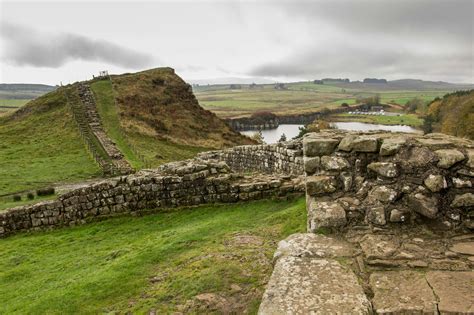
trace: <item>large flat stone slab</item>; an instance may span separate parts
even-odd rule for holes
[[[374,293],[374,297],[372,303],[374,310],[377,314],[388,314],[392,315],[401,314],[405,315],[414,314],[436,314],[436,298],[422,273],[411,271],[387,271],[373,273],[370,277],[370,284]]]
[[[454,271],[432,271],[427,273],[426,278],[439,300],[438,307],[440,314],[474,314],[474,271],[462,271],[458,272]]]
[[[261,303],[258,314],[262,315],[279,314],[370,314],[371,308],[370,303],[365,294],[354,273],[335,260],[330,259],[310,258],[290,256],[283,256],[276,262],[273,273],[268,284]]]
[[[283,256],[290,256],[314,258],[324,258],[347,257],[352,257],[354,254],[354,246],[346,241],[318,234],[308,233],[298,233],[290,235],[288,238],[279,242],[277,250],[274,255],[275,260]]]

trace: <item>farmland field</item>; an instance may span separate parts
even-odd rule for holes
[[[425,87],[398,89],[398,85],[394,86],[387,84],[364,84],[360,83],[328,84],[320,85],[309,82],[296,82],[285,84],[286,89],[280,90],[275,89],[273,84],[259,85],[251,89],[249,85],[241,85],[241,89],[230,89],[229,85],[194,86],[194,93],[203,107],[214,112],[222,118],[232,118],[248,116],[257,111],[270,111],[276,114],[294,114],[317,111],[323,108],[334,108],[343,103],[355,104],[357,98],[363,98],[379,94],[383,103],[404,105],[408,101],[416,97],[428,102],[456,89],[465,87],[448,84],[434,87],[429,85]]]

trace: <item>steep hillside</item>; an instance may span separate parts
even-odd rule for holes
[[[438,99],[429,104],[428,109],[427,118],[428,124],[431,123],[432,132],[440,132],[460,137],[464,137],[474,139],[474,90],[469,91],[461,91],[445,95],[442,99]]]
[[[87,152],[73,119],[72,114],[66,104],[64,88],[50,93],[30,102],[12,115],[0,119],[0,195],[13,192],[41,187],[55,182],[81,180],[100,175],[100,170]]]
[[[116,96],[121,122],[128,133],[137,133],[147,136],[152,136],[180,144],[211,148],[218,148],[240,144],[251,144],[251,140],[233,131],[221,120],[214,114],[202,108],[195,97],[190,86],[177,76],[172,68],[159,68],[133,74],[126,74],[112,77],[113,84]]]
[[[108,78],[96,79],[81,84],[90,86],[93,93],[99,115],[106,134],[135,169],[157,166],[166,162],[189,158],[201,151],[235,145],[251,143],[251,140],[233,131],[213,114],[201,108],[198,104],[188,85],[177,76],[172,69],[165,68],[146,71],[140,73],[113,76],[113,85]],[[15,112],[4,117],[0,117],[0,199],[5,194],[42,187],[59,182],[67,182],[102,176],[102,172],[93,158],[105,161],[109,158],[98,140],[83,130],[88,124],[76,109],[83,107],[78,89],[79,83],[61,87],[30,102]]]

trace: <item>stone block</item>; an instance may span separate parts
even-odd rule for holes
[[[388,156],[396,154],[400,149],[406,142],[406,138],[390,138],[388,139],[384,139],[382,144],[380,148],[379,154],[382,156]]]
[[[438,212],[438,200],[434,197],[429,197],[420,193],[416,193],[416,194],[408,196],[408,204],[411,209],[416,212],[428,218],[433,219],[435,218]]]
[[[388,203],[393,202],[396,198],[398,194],[398,192],[397,191],[386,186],[375,186],[369,193],[369,198],[380,201],[384,203]]]
[[[456,195],[455,197],[452,203],[451,202],[451,207],[459,208],[460,207],[470,207],[474,206],[474,194],[472,193],[464,193],[466,194]]]
[[[310,176],[306,178],[306,190],[307,194],[311,196],[318,195],[326,194],[334,192],[337,190],[337,182],[335,178],[331,176]]]
[[[367,220],[371,223],[378,225],[384,225],[386,224],[386,220],[385,211],[384,207],[373,207],[368,209],[367,214]]]
[[[308,216],[308,232],[317,232],[321,229],[339,227],[344,226],[347,222],[345,210],[336,202],[326,202],[318,201],[311,197],[308,197],[309,202],[307,202]]]
[[[395,163],[385,162],[372,162],[374,163],[370,163],[367,167],[368,169],[375,172],[379,175],[389,178],[394,178],[398,176],[399,174],[397,166]]]
[[[462,271],[458,272],[452,271],[431,271],[427,273],[426,278],[429,284],[438,298],[439,299],[438,308],[440,314],[474,314],[474,271]]]
[[[442,190],[443,189],[447,188],[447,183],[445,178],[441,175],[436,175],[430,174],[424,181],[425,186],[431,191],[434,192],[438,192]]]
[[[339,142],[337,139],[325,138],[316,138],[306,137],[303,141],[303,145],[304,155],[310,157],[328,155],[334,152],[335,149]]]
[[[447,169],[454,165],[455,164],[465,159],[465,157],[463,153],[455,149],[444,149],[435,151],[435,152],[439,160],[437,165],[442,168]]]
[[[374,137],[370,136],[359,136],[354,139],[352,143],[352,150],[356,152],[377,152],[378,150],[378,139]]]
[[[378,314],[437,314],[436,302],[436,298],[422,273],[411,271],[387,271],[383,272],[374,272],[370,277],[370,285],[374,293],[374,297],[372,301],[374,310]]]
[[[345,267],[335,260],[329,259],[310,258],[289,256],[284,256],[277,261],[261,302],[258,314],[263,315],[286,314],[371,314],[371,306],[356,276],[349,268]]]
[[[332,171],[341,171],[346,169],[350,167],[349,163],[345,158],[336,156],[322,156],[321,159],[321,165],[325,170]]]
[[[304,157],[304,169],[307,174],[312,174],[316,172],[319,169],[320,165],[320,157]]]

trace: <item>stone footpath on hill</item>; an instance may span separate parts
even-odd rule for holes
[[[441,234],[421,227],[417,229],[383,230],[352,230],[340,236],[327,236],[310,233],[295,234],[280,242],[274,257],[274,270],[261,304],[259,314],[451,314],[474,314],[474,234],[453,235]]]

